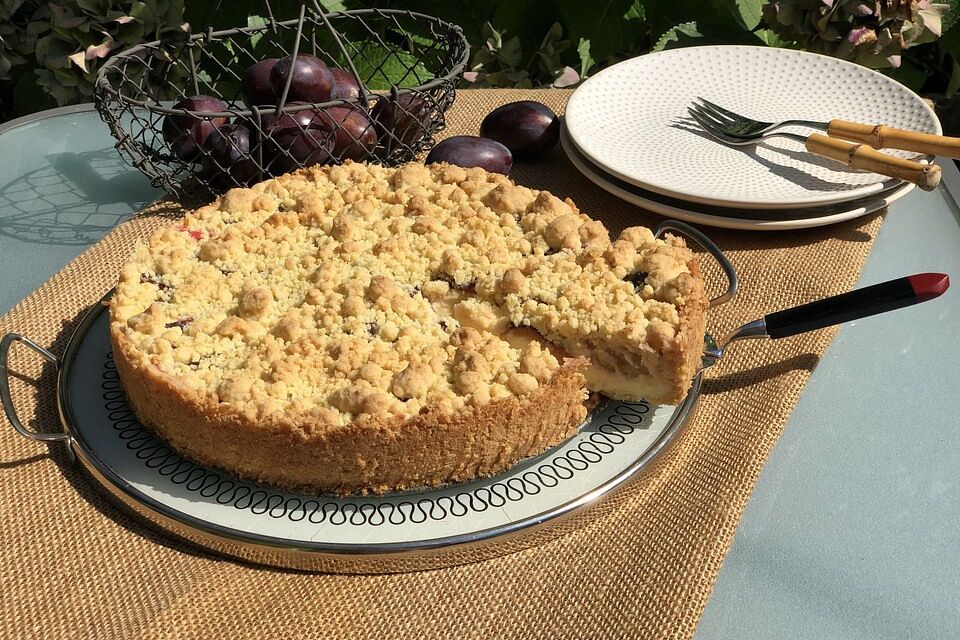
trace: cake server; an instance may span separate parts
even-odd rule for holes
[[[892,280],[772,313],[739,327],[718,344],[708,334],[705,339],[702,369],[709,368],[718,362],[730,344],[738,340],[767,338],[778,339],[890,311],[934,299],[943,294],[949,288],[949,276],[942,273],[921,273]]]

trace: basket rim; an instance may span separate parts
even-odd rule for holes
[[[140,100],[123,95],[109,83],[107,74],[127,59],[142,51],[156,48],[170,40],[157,40],[138,44],[112,55],[98,71],[94,87],[95,94],[107,94],[123,103],[165,115],[190,115],[207,118],[222,117],[249,117],[275,110],[275,105],[265,109],[255,108],[235,109],[228,111],[202,111],[172,108],[152,99]],[[463,46],[463,53],[446,75],[436,77],[421,85],[404,88],[394,87],[386,94],[371,91],[370,96],[398,95],[427,91],[448,82],[456,82],[463,72],[469,60],[470,46],[460,26],[430,15],[402,9],[379,9],[367,8],[333,12],[323,14],[327,19],[342,16],[371,15],[399,15],[428,20],[449,29],[452,35],[459,38]],[[274,28],[269,21],[266,25],[231,28],[217,31],[208,28],[206,32],[190,35],[185,42],[207,40],[219,36],[260,33]],[[322,107],[342,105],[351,101],[339,99],[320,103],[309,103],[309,106]],[[280,26],[297,25],[299,18],[274,22]],[[286,112],[289,104],[283,106],[282,111]],[[308,106],[296,105],[298,110]],[[320,14],[311,11],[318,19]]]

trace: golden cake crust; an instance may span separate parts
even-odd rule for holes
[[[451,414],[432,410],[410,419],[369,415],[348,425],[333,427],[314,418],[289,421],[274,417],[264,420],[237,412],[207,396],[178,385],[154,368],[143,366],[134,346],[121,332],[111,330],[115,362],[129,403],[141,421],[183,454],[197,462],[225,469],[244,478],[293,490],[318,490],[338,493],[387,491],[473,479],[502,472],[519,460],[536,455],[570,437],[587,416],[582,392],[584,359],[568,359],[547,383],[525,399],[507,398]]]
[[[412,163],[396,169],[350,163],[337,167],[315,167],[230,192],[142,243],[124,267],[111,307],[111,339],[122,384],[136,415],[186,456],[252,479],[292,489],[377,492],[473,478],[496,473],[569,437],[585,417],[586,386],[613,396],[675,403],[683,397],[699,363],[707,304],[695,259],[679,238],[655,240],[648,229],[634,226],[612,242],[605,228],[566,202],[478,169]]]

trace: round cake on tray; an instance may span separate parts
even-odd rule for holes
[[[395,168],[349,163],[340,166],[313,167],[230,192],[141,242],[123,268],[110,306],[112,346],[124,392],[139,419],[185,456],[253,480],[290,489],[326,492],[380,492],[460,481],[495,474],[570,437],[586,417],[590,391],[618,398],[673,403],[683,399],[699,363],[705,328],[706,297],[696,261],[679,237],[654,238],[649,228],[631,227],[612,240],[605,226],[549,193],[518,186],[502,175],[444,164],[409,164]]]

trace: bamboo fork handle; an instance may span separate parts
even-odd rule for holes
[[[865,170],[913,183],[927,191],[931,191],[939,184],[941,177],[940,167],[931,164],[929,165],[884,154],[864,144],[852,143],[818,134],[813,134],[807,138],[805,145],[809,152],[839,161],[853,168]]]
[[[960,159],[960,138],[941,136],[900,129],[884,125],[869,125],[835,119],[828,123],[827,132],[830,136],[847,140],[865,143],[876,149],[885,148],[905,150],[920,153]]]

